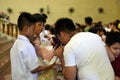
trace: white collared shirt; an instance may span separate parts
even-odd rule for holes
[[[28,38],[22,35],[19,35],[13,46],[10,51],[11,64],[12,72],[12,80],[38,80],[38,74],[36,73],[32,74],[31,71],[38,67],[40,65],[38,61],[38,58],[36,54],[35,50],[33,46],[30,42]]]

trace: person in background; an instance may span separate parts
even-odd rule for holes
[[[38,80],[38,72],[41,72],[49,69],[55,65],[53,64],[52,64],[48,66],[41,66],[39,63],[38,58],[36,54],[34,46],[32,45],[29,39],[32,37],[33,37],[35,27],[36,19],[33,15],[27,12],[22,12],[19,16],[17,23],[20,33],[20,35],[18,35],[18,37],[15,42],[10,51],[11,66],[12,70],[11,68],[12,72],[12,80]]]
[[[112,66],[114,70],[115,76],[115,80],[120,80],[120,32],[110,32],[106,34],[106,39],[105,44],[106,42],[106,46],[108,49],[106,50],[109,50],[108,55],[111,61]]]
[[[78,23],[75,23],[76,27],[76,30],[79,32],[84,32],[84,26]]]
[[[85,32],[88,32],[91,27],[92,29],[93,25],[92,26],[93,22],[93,18],[89,16],[87,18],[86,16],[84,20],[85,20],[86,27],[84,29]]]
[[[98,23],[96,23],[96,25],[89,29],[89,32],[91,32],[99,35],[103,41],[104,42],[105,42],[106,36],[105,37],[106,32],[103,26],[104,25],[102,25]]]
[[[39,34],[43,31],[44,27],[45,22],[44,24],[45,19],[41,14],[37,13],[36,14],[32,14],[36,17],[37,21],[35,24],[35,28],[33,37],[31,39],[31,43],[32,41],[34,46],[35,46],[37,54],[40,55],[41,58],[43,59],[47,58],[46,59],[50,60],[54,55],[52,51],[51,50],[47,50],[43,45],[42,47],[40,36],[39,38]],[[37,43],[38,43],[38,44],[37,45]],[[39,48],[41,49],[38,49]]]
[[[44,46],[46,46],[50,44],[49,39],[50,39],[49,34],[50,25],[48,24],[46,24],[44,28],[40,34],[40,38],[41,42],[43,45]]]
[[[37,21],[35,24],[35,27],[34,34],[31,40],[31,41],[34,46],[36,50],[37,56],[39,57],[39,61],[40,65],[49,65],[55,62],[56,58],[54,61],[54,57],[53,59],[54,55],[52,46],[48,46],[44,47],[46,46],[43,47],[41,43],[41,38],[40,40],[39,34],[43,31],[45,22],[46,20],[41,14],[37,13],[34,13],[36,14],[32,14],[36,17]],[[57,76],[57,72],[56,69],[52,68],[50,68],[50,69],[45,71],[41,73],[39,73],[39,77],[38,80],[56,80]]]
[[[60,41],[62,45],[64,45],[65,46],[60,46],[54,51],[55,55],[59,57],[62,64],[63,74],[65,78],[65,80],[76,80],[76,76],[78,80],[113,80],[114,78],[114,73],[109,59],[105,48],[100,36],[97,36],[99,35],[88,32],[82,32],[78,33],[75,28],[74,22],[71,19],[67,18],[59,18],[55,23],[55,28],[56,34]]]
[[[39,34],[42,46],[46,46],[50,44],[49,41],[49,36],[48,35],[49,31],[48,33],[50,26],[49,24],[45,24],[48,17],[47,15],[43,13],[44,14],[40,14],[44,17],[44,20],[45,18],[44,25],[43,24],[44,28]]]
[[[118,29],[118,24],[120,23],[114,22],[113,21],[110,27],[111,28],[111,32],[120,32],[119,27]]]

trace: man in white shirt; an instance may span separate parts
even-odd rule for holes
[[[46,66],[40,66],[39,61],[38,63],[38,58],[36,54],[35,50],[33,46],[29,40],[29,38],[33,37],[34,29],[34,25],[36,22],[37,21],[35,17],[31,14],[26,12],[22,12],[19,17],[18,20],[18,22],[17,22],[20,33],[20,34],[16,40],[12,48],[11,47],[10,56],[11,61],[12,75],[12,80],[38,80],[38,76],[37,72],[43,71],[52,67],[53,67],[54,64]]]
[[[55,51],[55,53],[60,59],[62,63],[63,73],[66,80],[76,80],[76,76],[78,80],[114,80],[114,73],[108,57],[106,51],[106,50],[103,43],[101,39],[98,35],[88,32],[82,32],[78,33],[75,28],[75,26],[72,20],[68,18],[61,18],[56,21],[55,26],[56,33],[62,44],[65,45],[64,48],[64,50],[62,46],[58,47]]]

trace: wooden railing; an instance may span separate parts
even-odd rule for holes
[[[10,56],[10,50],[14,42],[14,38],[11,38],[6,35],[0,35],[0,80],[11,80],[11,69]],[[7,76],[9,77],[6,77]],[[6,78],[8,79],[5,79]]]
[[[9,21],[5,20],[1,18],[0,19],[0,32],[4,33],[15,38],[18,36],[19,32],[18,28],[16,24],[12,23]]]
[[[10,55],[10,50],[14,42],[14,41],[18,35],[19,34],[18,30],[17,25],[10,22],[6,20],[0,18],[0,80],[11,80],[11,70]]]

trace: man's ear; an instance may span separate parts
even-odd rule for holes
[[[27,32],[28,28],[26,25],[23,29],[26,33]]]
[[[64,35],[64,32],[60,32],[60,36]]]
[[[60,32],[60,35],[62,36],[66,36],[68,35],[64,32]]]

